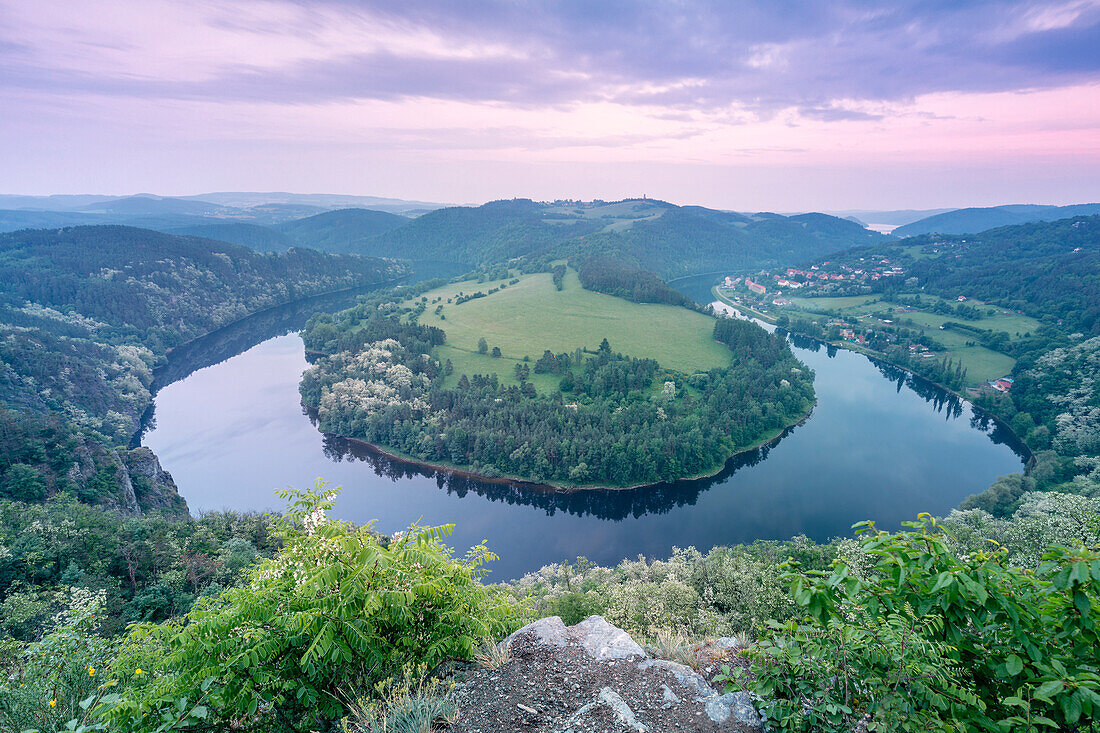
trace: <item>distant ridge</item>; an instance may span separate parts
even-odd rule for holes
[[[200,224],[164,229],[165,233],[188,236],[194,236],[242,245],[261,252],[283,252],[297,244],[292,238],[272,228],[244,222],[227,222],[223,223]]]
[[[953,234],[965,234],[982,232],[997,227],[1091,215],[1100,214],[1100,202],[1067,206],[1017,205],[960,209],[927,217],[899,227],[891,233],[898,238],[930,233]]]
[[[480,265],[524,257],[543,260],[608,255],[666,278],[773,263],[782,258],[811,257],[882,240],[882,236],[856,223],[824,214],[806,214],[790,217],[769,213],[743,214],[691,206],[682,207],[652,199],[630,199],[614,202],[558,201],[546,204],[526,199],[494,201],[479,207],[451,207],[430,212],[375,237],[365,239],[353,251],[368,255]]]

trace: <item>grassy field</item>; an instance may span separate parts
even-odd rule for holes
[[[900,313],[894,311],[898,304],[880,302],[877,296],[862,296],[811,298],[799,297],[791,298],[792,303],[802,309],[802,315],[826,317],[821,311],[838,309],[845,318],[856,319],[866,327],[880,323],[869,314],[886,310],[892,312],[889,319],[896,325],[925,330],[930,337],[943,344],[947,351],[942,355],[956,360],[961,359],[967,371],[968,382],[973,385],[1008,374],[1016,361],[1011,357],[980,345],[968,345],[975,337],[962,331],[940,330],[940,326],[948,322],[960,323],[980,329],[1006,332],[1014,340],[1040,327],[1035,319],[976,300],[970,300],[966,303],[984,311],[995,309],[995,313],[974,321],[923,311]],[[927,303],[932,296],[921,295]],[[949,301],[948,305],[954,305],[956,301]]]
[[[1040,325],[1037,320],[978,300],[968,300],[967,304],[985,311],[992,309],[996,311],[994,315],[988,315],[980,319],[972,321],[962,319],[957,316],[944,315],[923,311],[908,313],[894,313],[891,318],[896,322],[911,321],[917,326],[932,330],[950,321],[985,330],[1004,331],[1014,339],[1036,330]],[[841,309],[849,318],[884,310],[893,311],[898,305],[880,301],[876,295],[859,296],[810,298],[802,297],[790,297],[791,303],[808,312],[820,314],[822,310]],[[921,295],[925,302],[937,300],[931,296]],[[949,305],[956,305],[955,301],[949,301]]]
[[[818,298],[796,297],[789,297],[792,304],[809,311],[814,311],[838,309],[856,309],[871,303],[878,302],[880,296],[874,295],[861,295],[857,296],[823,297]]]
[[[474,281],[452,283],[424,294],[428,301],[427,310],[420,316],[419,323],[440,327],[447,333],[447,344],[438,349],[438,358],[453,360],[455,380],[461,374],[496,373],[505,383],[514,383],[514,365],[528,355],[531,368],[546,348],[555,353],[572,352],[578,347],[595,350],[606,337],[614,350],[631,356],[655,358],[662,367],[687,373],[728,365],[730,352],[712,339],[713,318],[675,306],[636,303],[582,289],[575,271],[567,271],[562,292],[555,289],[550,273],[522,276],[519,282],[491,295],[457,305],[452,302],[460,292],[468,294],[500,286],[500,281],[481,283]],[[556,389],[559,376],[531,374],[531,380],[539,390]],[[503,358],[494,358],[476,352],[480,337],[502,350]],[[442,318],[433,311],[442,303]]]

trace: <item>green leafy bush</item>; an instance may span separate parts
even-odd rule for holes
[[[793,598],[808,618],[768,626],[754,659],[755,691],[764,698],[768,719],[784,731],[847,731],[855,729],[902,731],[997,731],[1074,730],[1100,713],[1100,638],[1100,553],[1095,548],[1050,546],[1037,569],[1010,566],[1006,551],[995,546],[965,555],[952,551],[954,543],[931,516],[921,515],[922,521],[899,533],[878,532],[870,522],[859,525],[864,550],[877,560],[872,569],[857,571],[841,557],[829,572],[802,572],[796,563],[788,565]]]
[[[114,642],[98,635],[99,619],[102,615],[104,595],[74,588],[67,609],[57,614],[49,631],[39,640],[27,645],[11,674],[0,682],[0,731],[15,731],[59,728],[74,716],[84,716],[80,702],[93,693],[105,678],[104,670],[114,651]]]
[[[105,713],[114,731],[145,731],[188,696],[194,698],[205,682],[208,689],[203,705],[211,722],[264,723],[265,730],[306,728],[344,716],[343,690],[365,689],[413,664],[432,668],[450,657],[469,658],[481,639],[505,634],[520,624],[520,606],[508,595],[481,585],[482,563],[495,557],[481,545],[459,559],[441,541],[451,528],[415,528],[391,540],[325,515],[336,495],[319,484],[314,490],[284,492],[292,507],[277,528],[285,544],[280,553],[249,570],[246,582],[215,597],[202,597],[181,621],[135,625],[112,669],[125,692]]]

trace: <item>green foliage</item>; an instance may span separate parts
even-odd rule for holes
[[[356,208],[329,211],[279,224],[274,228],[288,236],[289,244],[307,247],[325,252],[362,254],[360,242],[410,222],[408,218],[387,212]]]
[[[46,484],[40,471],[34,467],[23,463],[17,463],[8,467],[3,474],[1,489],[6,497],[21,501],[36,501],[46,498]]]
[[[52,628],[39,640],[26,647],[18,664],[0,684],[0,730],[13,731],[60,728],[67,721],[75,717],[85,717],[81,701],[92,695],[103,682],[106,667],[114,649],[114,643],[98,634],[105,595],[74,589],[67,608],[53,619]]]
[[[598,254],[582,260],[577,268],[581,284],[588,289],[624,298],[641,303],[663,303],[695,309],[695,304],[690,299],[668,285],[654,274],[641,269],[631,262]]]
[[[160,621],[187,611],[196,596],[237,583],[247,565],[273,552],[279,540],[271,535],[271,518],[265,515],[215,511],[199,517],[174,520],[158,515],[127,518],[78,502],[67,492],[35,504],[0,500],[0,646],[10,639],[25,644],[41,637],[73,586],[105,593],[101,630],[106,635],[118,634],[129,621]]]
[[[415,527],[388,542],[366,527],[357,527],[326,517],[336,494],[319,485],[314,490],[281,492],[291,505],[278,530],[285,546],[276,556],[253,567],[245,583],[214,597],[201,597],[183,619],[159,625],[135,625],[111,670],[128,684],[125,693],[106,715],[119,730],[149,731],[146,719],[156,717],[212,677],[206,704],[214,721],[278,720],[293,727],[339,718],[345,711],[340,692],[367,686],[412,664],[432,668],[449,657],[470,658],[479,640],[508,632],[518,623],[520,608],[510,597],[481,585],[482,564],[495,557],[481,545],[459,559],[442,542],[451,529]],[[139,663],[155,673],[137,681],[131,672]]]
[[[960,555],[952,549],[952,540],[932,518],[922,514],[922,521],[897,534],[874,530],[873,523],[862,523],[863,549],[877,560],[871,569],[858,569],[843,559],[836,560],[831,571],[802,571],[795,562],[788,565],[792,596],[808,617],[783,625],[770,623],[756,657],[754,689],[765,698],[765,712],[782,731],[846,731],[863,722],[869,730],[964,730],[1029,731],[1050,728],[1071,729],[1100,712],[1100,679],[1097,650],[1100,615],[1100,552],[1091,548],[1050,546],[1037,570],[1014,567],[1007,560],[1007,551],[996,547]]]
[[[747,545],[716,547],[704,554],[692,548],[675,550],[668,560],[624,560],[614,567],[594,566],[585,559],[549,565],[505,585],[518,598],[530,599],[539,617],[558,615],[571,624],[598,613],[619,627],[645,638],[655,638],[660,632],[673,630],[691,637],[751,634],[769,619],[787,620],[798,611],[780,578],[779,563],[794,556],[806,567],[824,570],[839,553],[858,567],[866,562],[854,540],[840,540],[820,545],[801,536],[785,542],[762,541]]]

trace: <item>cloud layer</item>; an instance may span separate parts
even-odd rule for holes
[[[759,156],[776,165],[826,164],[862,140],[872,153],[921,161],[921,139],[930,158],[951,154],[950,140],[987,139],[970,152],[1013,156],[1085,155],[1099,168],[1100,0],[1049,2],[929,0],[905,2],[614,2],[550,2],[406,0],[400,3],[272,0],[98,2],[0,0],[0,91],[9,102],[0,119],[0,131],[17,138],[34,130],[79,145],[115,146],[121,136],[151,147],[201,148],[246,139],[281,143],[286,164],[307,151],[303,138],[356,151],[418,151],[443,161],[512,159],[519,151],[529,163],[614,161],[712,164]],[[1060,150],[1046,138],[1053,128],[1064,139]],[[16,165],[30,166],[35,160],[22,153]]]

